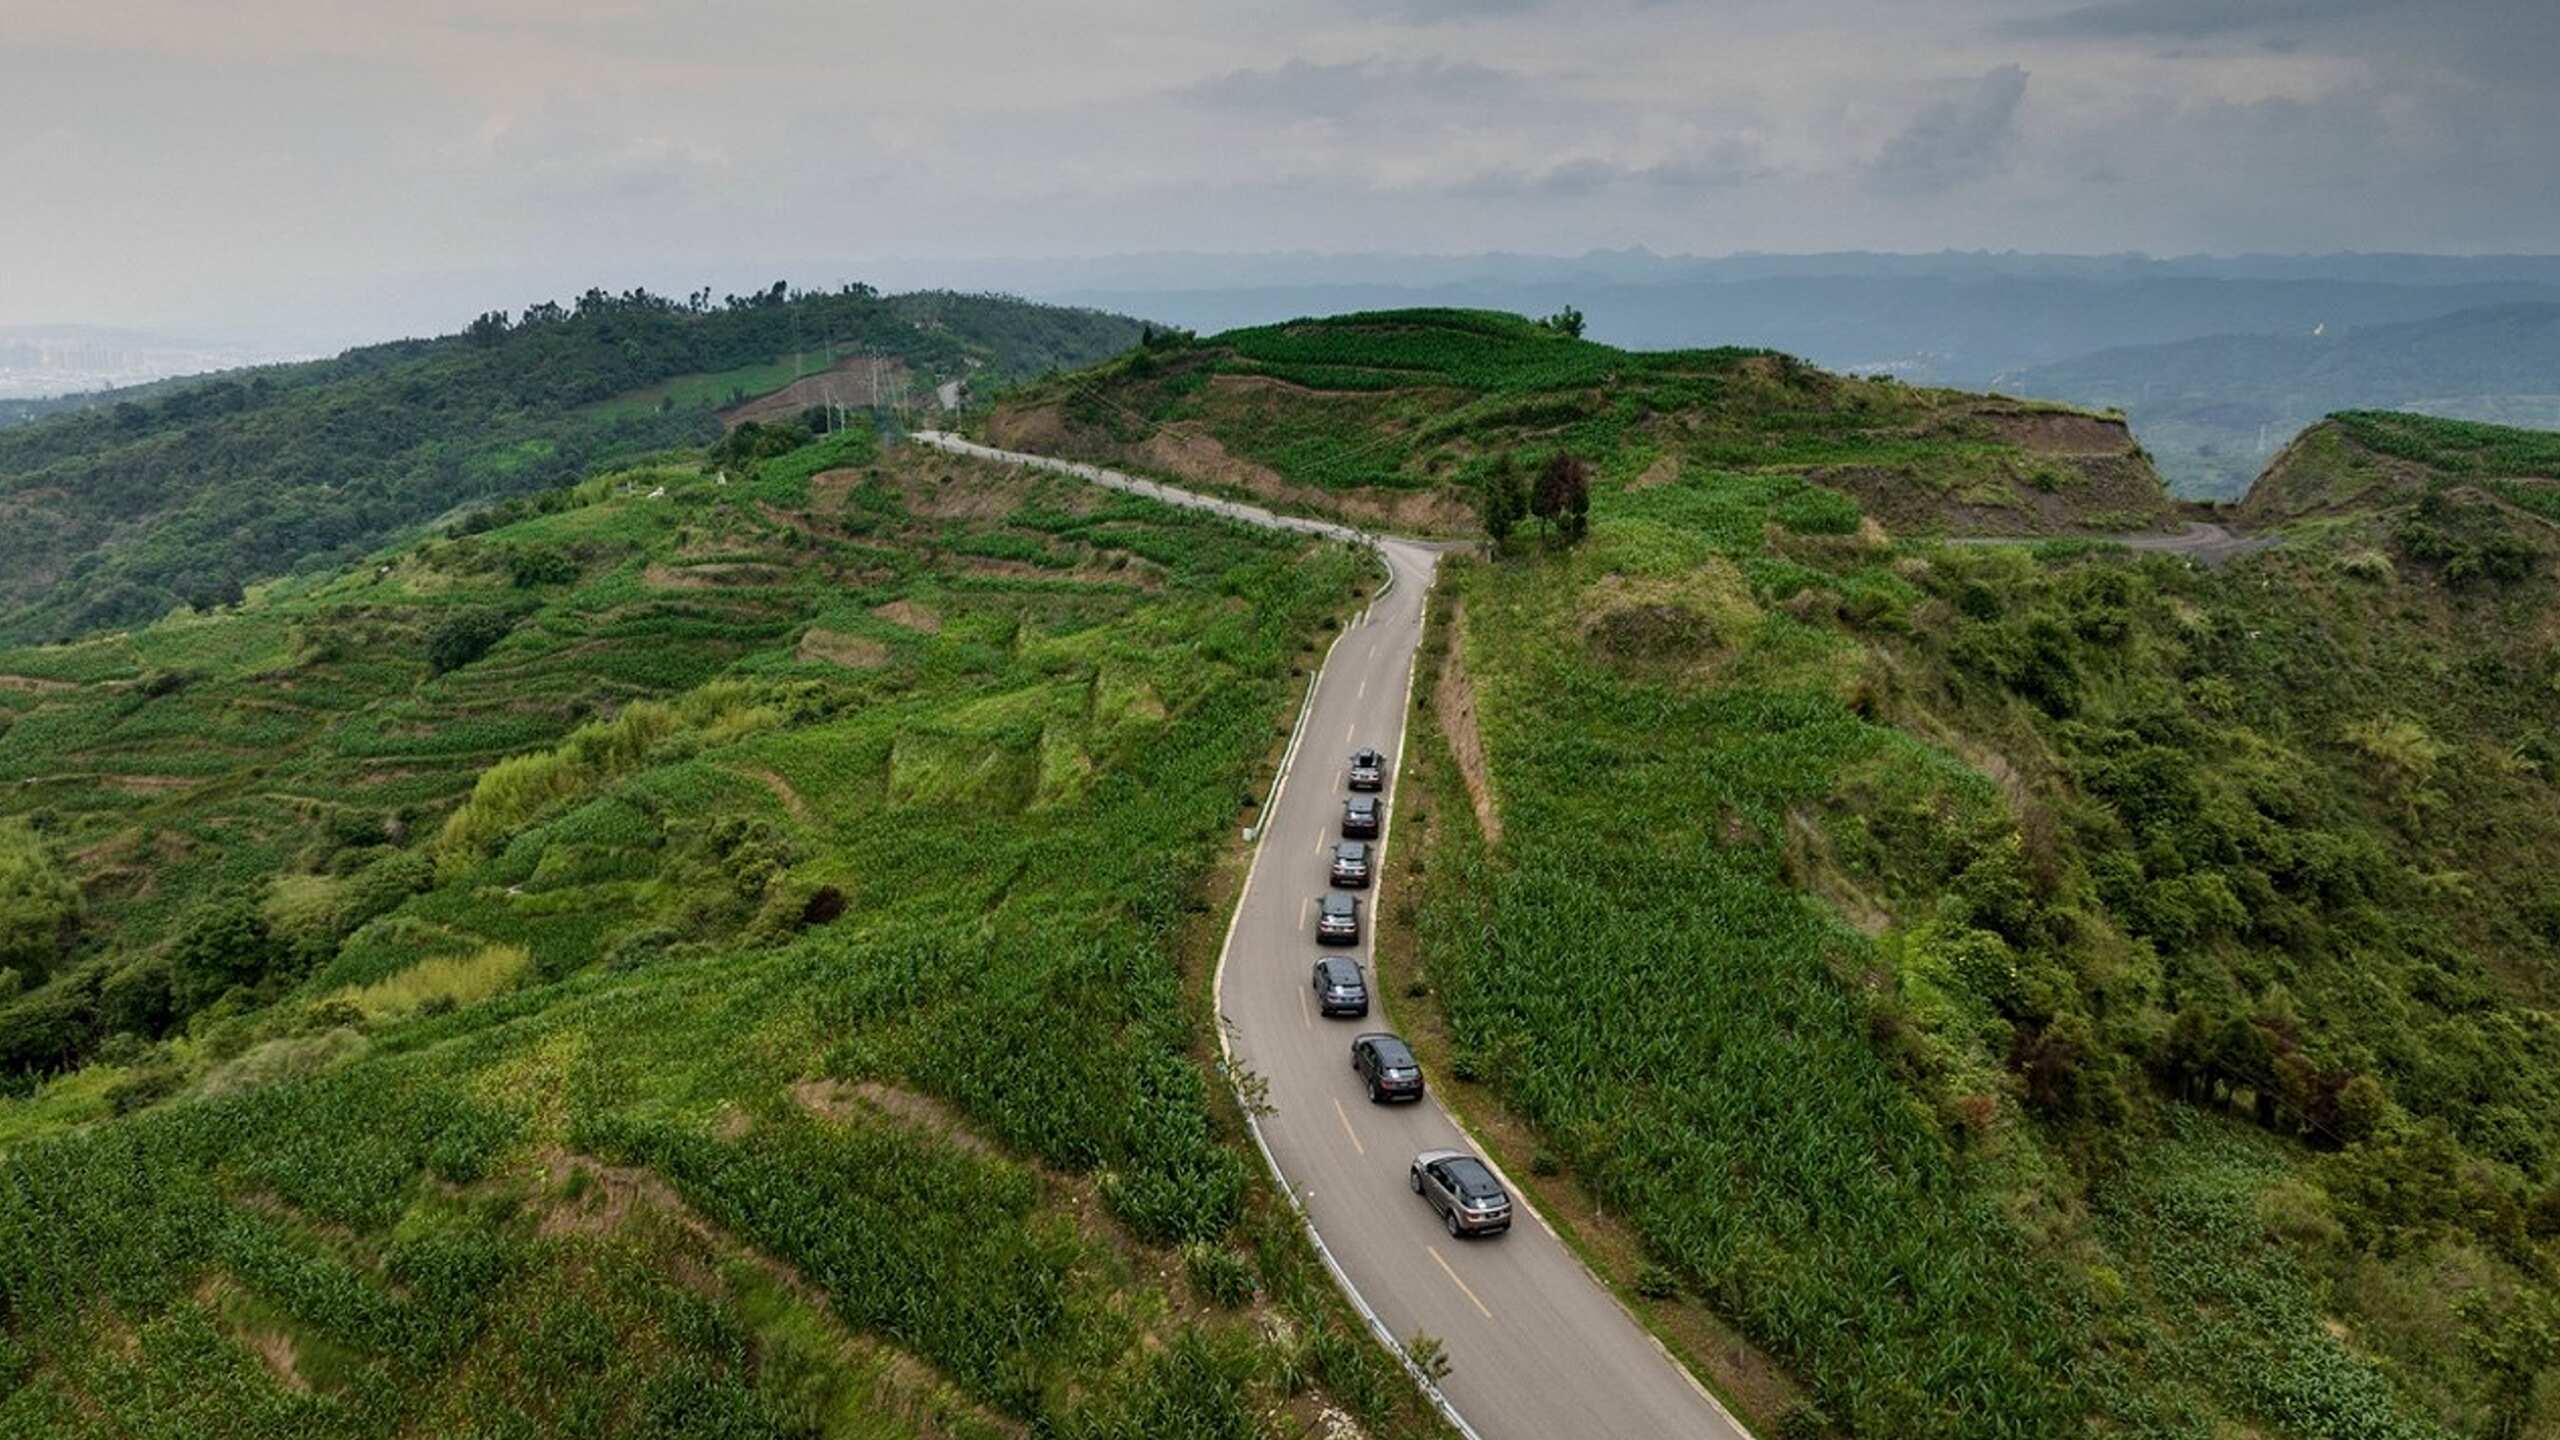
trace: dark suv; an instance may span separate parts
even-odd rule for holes
[[[1352,1042],[1350,1053],[1351,1067],[1362,1078],[1372,1103],[1398,1099],[1421,1100],[1425,1092],[1425,1083],[1416,1057],[1404,1041],[1392,1034],[1380,1032],[1360,1035]]]
[[[1369,1000],[1362,969],[1356,961],[1340,956],[1326,956],[1314,962],[1312,977],[1318,1009],[1326,1017],[1342,1016],[1365,1017],[1369,1011]]]
[[[1331,884],[1338,887],[1367,888],[1371,882],[1371,864],[1370,847],[1366,842],[1346,841],[1333,845],[1329,872]]]
[[[1359,896],[1330,891],[1321,897],[1318,907],[1316,926],[1318,941],[1329,944],[1357,944],[1360,938],[1360,907]]]
[[[1374,792],[1382,789],[1385,757],[1373,748],[1363,748],[1354,752],[1350,760],[1347,785],[1354,792]]]
[[[1439,1212],[1451,1236],[1499,1234],[1509,1229],[1512,1204],[1505,1190],[1481,1161],[1462,1150],[1434,1150],[1419,1153],[1409,1171],[1409,1185]]]
[[[1381,818],[1381,807],[1377,799],[1371,796],[1353,796],[1345,800],[1342,834],[1346,838],[1376,838],[1380,834]]]

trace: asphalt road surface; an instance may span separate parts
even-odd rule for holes
[[[1436,1100],[1373,1107],[1347,1062],[1353,1035],[1386,1027],[1377,1009],[1368,1020],[1319,1019],[1310,985],[1316,900],[1327,890],[1327,851],[1338,840],[1347,756],[1365,745],[1400,760],[1408,690],[1439,545],[1363,535],[1349,528],[1186,492],[1092,466],[994,450],[933,431],[912,438],[960,453],[1036,466],[1246,521],[1376,544],[1395,579],[1337,640],[1323,667],[1261,834],[1221,961],[1216,997],[1232,1058],[1267,1083],[1271,1111],[1258,1122],[1270,1156],[1357,1300],[1400,1340],[1422,1332],[1441,1340],[1452,1368],[1439,1387],[1467,1429],[1484,1440],[1635,1440],[1639,1437],[1745,1437],[1747,1433],[1627,1313],[1513,1191],[1516,1223],[1506,1236],[1455,1240],[1407,1182],[1408,1163],[1419,1150],[1474,1147]],[[1370,962],[1371,921],[1392,899],[1383,885],[1364,892],[1362,944],[1334,949]],[[1394,837],[1394,770],[1389,771],[1386,841]]]

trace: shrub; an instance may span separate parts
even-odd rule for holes
[[[429,633],[426,654],[431,672],[440,675],[467,666],[482,657],[510,632],[514,623],[512,617],[503,611],[484,608],[463,611],[444,620]]]
[[[518,945],[489,945],[470,955],[449,955],[430,958],[373,984],[350,989],[335,997],[349,1003],[370,1020],[378,1021],[416,1014],[421,1016],[442,1013],[489,997],[513,986],[531,966],[530,953]]]
[[[579,577],[579,566],[574,558],[558,547],[543,545],[513,547],[508,553],[507,564],[512,584],[518,589],[574,582]]]
[[[1639,1296],[1653,1300],[1667,1300],[1677,1295],[1679,1288],[1676,1278],[1667,1268],[1655,1263],[1646,1263],[1639,1270],[1634,1281],[1634,1288]]]
[[[112,1114],[122,1116],[176,1093],[185,1083],[185,1073],[175,1065],[164,1062],[136,1070],[118,1080],[106,1090],[105,1097]]]
[[[269,926],[260,897],[248,892],[232,892],[200,904],[185,917],[169,954],[173,999],[176,1012],[187,1015],[207,1006],[234,986],[255,985],[283,953]]]
[[[0,963],[39,974],[50,967],[79,921],[83,907],[81,892],[48,847],[22,819],[0,823]]]

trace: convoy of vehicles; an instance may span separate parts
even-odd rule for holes
[[[1363,747],[1350,756],[1340,842],[1331,845],[1327,871],[1329,885],[1316,906],[1318,943],[1355,946],[1361,942],[1361,897],[1347,892],[1370,888],[1377,861],[1370,841],[1383,833],[1382,791],[1386,760],[1376,749]],[[1418,1153],[1409,1166],[1409,1186],[1434,1209],[1452,1237],[1490,1236],[1506,1232],[1511,1222],[1511,1199],[1488,1165],[1465,1150],[1435,1149]],[[1350,1065],[1372,1103],[1423,1099],[1427,1090],[1418,1057],[1404,1040],[1390,1032],[1357,1034],[1350,1045]],[[1322,955],[1312,964],[1311,981],[1317,1010],[1323,1017],[1366,1017],[1371,1009],[1366,973],[1358,960],[1344,955]]]

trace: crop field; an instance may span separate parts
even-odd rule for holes
[[[1567,548],[1524,534],[1503,558],[1452,565],[1444,598],[1465,620],[1431,664],[1464,664],[1485,752],[1472,782],[1434,724],[1427,673],[1417,739],[1434,794],[1413,933],[1465,1106],[1496,1106],[1535,1135],[1536,1159],[1632,1230],[1662,1303],[1696,1303],[1776,1357],[1810,1395],[1800,1411],[1757,1419],[1787,1435],[2510,1436],[2560,1425],[2548,1372],[2559,1148],[2560,1050],[2549,1029],[2552,887],[2495,857],[2560,848],[2560,705],[2548,637],[2560,545],[2482,504],[2440,498],[2352,516],[2224,575],[2090,545],[1983,551],[1892,539],[1794,467],[1878,463],[1846,414],[1832,459],[1807,438],[1783,466],[1738,468],[1714,445],[1679,450],[1676,480],[1599,492],[1590,539]],[[1494,842],[1456,798],[1481,783],[1502,824]]]
[[[1353,1327],[1217,1101],[1183,971],[1206,880],[1286,711],[1292,670],[1370,578],[1355,554],[845,434],[741,476],[677,466],[611,474],[508,506],[495,524],[268,590],[236,610],[0,657],[0,1391],[0,1434],[31,1435],[1252,1436],[1299,1432],[1333,1404],[1381,1435],[1437,1434],[1392,1361]]]

